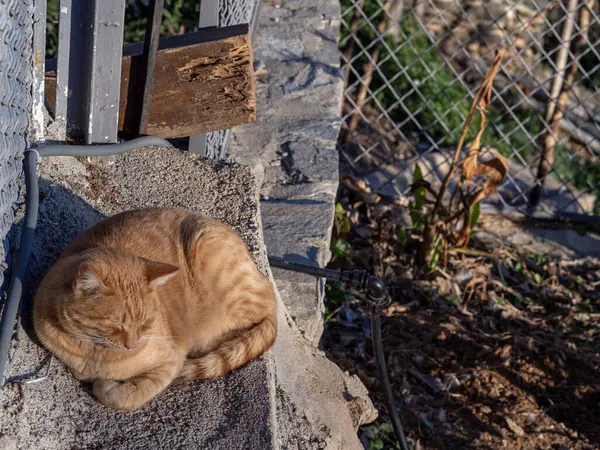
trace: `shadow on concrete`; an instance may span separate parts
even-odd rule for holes
[[[31,308],[36,289],[40,282],[56,260],[61,251],[78,235],[106,217],[86,201],[71,191],[57,184],[44,179],[40,179],[40,208],[32,252],[24,285],[23,298],[21,304],[21,315],[24,328],[28,331],[32,330]],[[20,228],[19,221],[16,228]]]

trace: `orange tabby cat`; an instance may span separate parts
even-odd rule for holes
[[[219,376],[260,355],[271,347],[276,337],[276,304],[272,285],[256,266],[241,238],[225,224],[183,210],[159,208],[126,212],[106,219],[76,238],[64,251],[41,283],[34,302],[34,320],[35,330],[41,342],[69,367],[79,380],[93,380],[93,391],[99,401],[110,407],[122,410],[134,410],[150,400],[180,376],[189,380]]]

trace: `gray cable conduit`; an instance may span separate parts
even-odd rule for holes
[[[24,156],[24,170],[26,189],[26,211],[20,238],[20,243],[17,251],[16,262],[12,270],[12,274],[7,296],[0,321],[0,371],[1,385],[5,384],[5,371],[10,349],[14,327],[17,317],[23,289],[23,283],[27,270],[29,258],[31,254],[37,221],[39,205],[39,189],[37,173],[37,163],[38,157],[54,156],[108,156],[120,154],[143,147],[173,147],[166,139],[150,136],[146,136],[117,144],[101,145],[49,145],[25,150]]]

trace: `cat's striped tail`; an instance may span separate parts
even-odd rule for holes
[[[266,352],[275,342],[276,334],[276,319],[275,315],[265,318],[253,327],[242,331],[231,339],[224,342],[216,349],[200,357],[186,360],[179,375],[188,380],[212,378],[220,376],[242,365]]]

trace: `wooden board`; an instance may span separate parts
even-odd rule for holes
[[[248,25],[238,25],[231,27],[213,29],[160,39],[148,125],[147,134],[167,138],[184,137],[206,132],[221,130],[254,121],[256,105],[250,34]],[[141,76],[143,43],[125,45],[123,52],[119,114],[119,130],[136,134],[139,102],[134,99],[140,98],[138,89],[142,89]],[[56,61],[48,61],[47,65],[45,93],[48,106],[54,107],[56,95]]]

